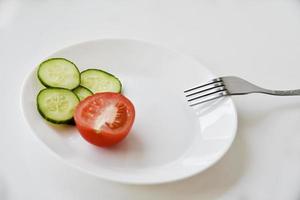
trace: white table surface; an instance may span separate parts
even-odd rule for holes
[[[230,200],[235,199],[248,200],[252,199],[273,200],[300,200],[300,97],[277,97],[258,95],[235,97],[239,118],[239,127],[236,139],[228,153],[214,166],[201,174],[180,182],[153,186],[138,186],[118,184],[98,179],[80,172],[65,164],[55,157],[33,137],[21,114],[20,105],[20,90],[24,78],[40,60],[49,54],[67,45],[92,39],[118,37],[140,39],[161,44],[193,56],[206,65],[217,75],[238,75],[268,88],[300,88],[300,0],[279,1],[275,0],[213,0],[185,1],[159,0],[72,1],[0,0],[0,90],[2,94],[0,100],[0,200],[41,199],[45,200],[60,199],[68,200],[91,199],[107,199],[112,200],[123,199],[140,200],[161,199]]]

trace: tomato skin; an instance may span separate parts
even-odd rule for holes
[[[118,93],[105,92],[103,93],[97,93],[93,95],[88,97],[81,102],[80,102],[75,111],[74,117],[76,124],[76,126],[80,133],[83,138],[90,143],[97,146],[102,147],[108,147],[116,144],[123,140],[127,136],[131,129],[135,118],[135,110],[133,105],[129,99]],[[90,125],[83,123],[82,117],[80,114],[86,101],[91,101],[98,98],[107,99],[111,100],[112,99],[117,99],[121,102],[125,104],[127,109],[127,113],[129,113],[128,118],[124,127],[118,128],[114,130],[107,128],[103,130],[99,133]]]

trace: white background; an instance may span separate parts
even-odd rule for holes
[[[33,137],[21,114],[20,105],[20,91],[24,78],[42,58],[63,47],[79,42],[93,39],[117,37],[139,39],[155,42],[193,56],[206,65],[217,75],[235,75],[243,77],[264,87],[280,89],[291,88],[300,88],[300,0],[277,1],[273,0],[193,0],[179,1],[137,0],[85,1],[67,0],[63,1],[37,0],[0,0],[0,89],[1,93],[0,102],[0,200],[42,199],[46,200],[59,199],[69,200],[90,199],[127,199],[136,200],[165,199],[230,200],[235,199],[248,200],[252,199],[273,200],[300,200],[300,97],[278,97],[259,95],[240,96],[234,98],[239,113],[239,127],[236,139],[228,153],[214,166],[203,173],[184,181],[156,186],[138,186],[117,184],[101,180],[82,173],[68,166],[55,157]]]

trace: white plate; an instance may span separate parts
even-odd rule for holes
[[[37,111],[35,98],[41,86],[36,77],[35,67],[25,81],[22,96],[22,104],[24,115],[34,134],[52,151],[68,163],[86,172],[105,179],[126,183],[139,184],[153,184],[173,181],[189,177],[206,169],[220,159],[229,148],[235,136],[237,125],[237,114],[231,98],[225,98],[201,109],[195,110],[188,106],[183,91],[186,89],[206,81],[214,76],[203,66],[193,59],[170,50],[156,45],[134,40],[120,39],[104,39],[77,44],[63,49],[48,57],[62,57],[72,60],[82,70],[88,68],[99,68],[115,74],[122,81],[125,95],[131,99],[136,109],[136,120],[132,130],[128,137],[118,145],[108,149],[100,148],[91,145],[83,140],[75,128],[61,125],[54,126],[45,122]]]

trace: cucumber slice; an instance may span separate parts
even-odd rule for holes
[[[113,75],[104,71],[97,69],[89,69],[84,71],[80,73],[81,79],[81,85],[87,88],[93,92],[93,93],[104,92],[113,92],[120,93],[122,88],[122,85],[118,78],[117,78]]]
[[[90,90],[82,86],[79,86],[72,91],[76,94],[80,101],[93,94]]]
[[[79,102],[79,100],[77,96],[71,91],[66,89],[60,88],[48,88],[41,90],[37,96],[37,107],[40,114],[48,121],[58,124],[68,124],[72,123],[73,119],[73,114],[76,107]]]
[[[79,86],[80,82],[80,73],[78,69],[75,64],[68,60],[63,58],[51,58],[41,63],[39,66],[37,74],[39,79],[44,86],[49,87],[53,87],[69,89],[71,90]]]

